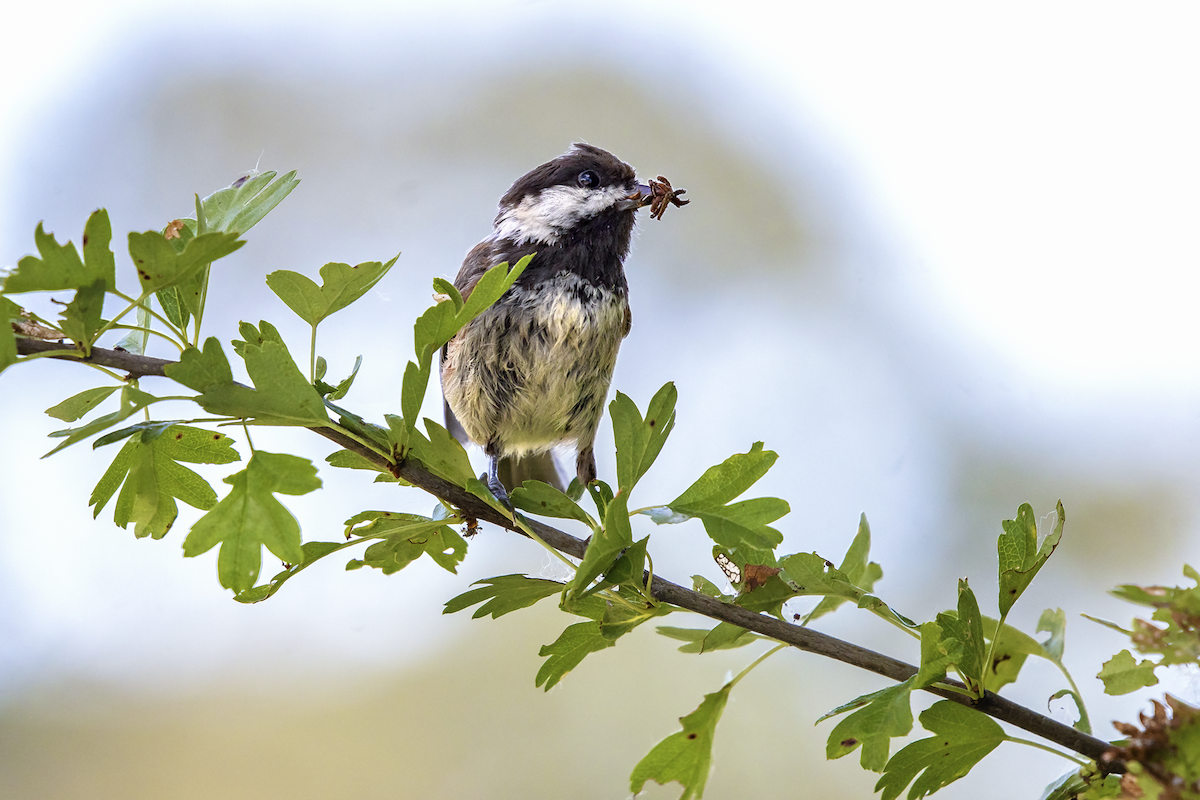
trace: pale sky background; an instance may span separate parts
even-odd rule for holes
[[[628,76],[651,76],[709,115],[707,134],[737,145],[815,228],[816,256],[836,265],[828,309],[814,283],[783,283],[803,295],[790,307],[762,276],[744,280],[729,260],[711,295],[685,293],[665,270],[634,273],[635,332],[622,351],[616,385],[642,402],[667,378],[681,386],[681,421],[660,466],[667,476],[721,460],[761,437],[783,457],[762,490],[791,500],[787,545],[837,558],[864,510],[894,590],[924,615],[952,603],[954,579],[967,573],[991,602],[995,532],[1025,499],[1042,515],[1060,495],[1087,536],[1068,540],[1079,561],[1052,561],[1022,623],[1030,628],[1045,605],[1067,605],[1080,680],[1123,645],[1082,626],[1078,610],[1126,619],[1131,613],[1102,594],[1113,581],[1178,582],[1180,560],[1197,561],[1200,371],[1197,367],[1200,191],[1200,10],[1191,4],[1035,3],[492,3],[208,3],[196,8],[120,0],[105,4],[50,2],[4,11],[0,25],[0,267],[30,252],[35,222],[75,241],[95,204],[126,209],[113,233],[162,225],[122,196],[125,162],[96,165],[97,196],[72,194],[70,148],[82,149],[97,96],[118,116],[125,107],[98,89],[113,81],[147,81],[141,55],[179,49],[177,60],[228,62],[250,72],[334,87],[387,53],[421,52],[446,86],[501,58],[546,69],[539,48],[597,63],[619,55]],[[8,483],[0,513],[0,601],[14,610],[0,629],[0,699],[59,675],[172,693],[180,676],[219,676],[272,631],[287,637],[263,646],[285,682],[352,669],[391,669],[472,633],[468,621],[438,616],[441,603],[478,578],[507,571],[538,572],[541,556],[497,537],[476,539],[461,578],[422,567],[391,577],[329,569],[253,610],[233,604],[214,582],[214,565],[181,560],[177,543],[137,542],[111,525],[111,508],[92,524],[85,497],[111,455],[77,448],[36,464],[56,423],[39,413],[64,393],[59,385],[38,385],[4,401]],[[457,165],[447,184],[476,171],[481,184],[452,194],[461,215],[432,234],[420,215],[389,230],[389,210],[334,191],[368,180],[404,182],[372,173],[371,151],[341,155],[363,171],[339,186],[318,171],[332,158],[313,157],[300,187],[249,239],[269,243],[307,203],[324,206],[346,239],[288,267],[314,274],[322,261],[382,259],[405,252],[389,281],[330,344],[378,332],[353,326],[420,308],[431,274],[452,275],[463,252],[485,232],[497,196],[521,170],[484,160]],[[687,249],[715,195],[663,146],[634,165],[664,172],[696,201],[660,223],[642,224],[633,258],[647,265]],[[204,153],[186,165],[206,182],[174,191],[168,215],[186,213],[191,191],[207,194],[262,157],[264,169],[292,169],[269,136],[229,165]],[[347,515],[321,503],[360,491],[373,504],[391,497],[326,468],[327,493],[286,500],[310,530],[336,526]],[[387,378],[368,355],[354,408],[391,411]],[[713,567],[674,551],[662,533],[673,580]],[[1105,722],[1142,706],[1128,697],[1096,711]],[[941,796],[982,796],[975,775]],[[34,505],[27,499],[55,480],[71,484]],[[724,430],[704,429],[705,414],[738,417]],[[943,590],[934,597],[909,587],[927,574]],[[1195,677],[1170,685],[1196,701]],[[989,469],[961,478],[974,453]],[[308,49],[321,55],[284,78]],[[692,706],[657,713],[669,723]],[[257,321],[259,308],[227,312]],[[674,63],[654,59],[659,41]]]

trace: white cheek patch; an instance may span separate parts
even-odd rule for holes
[[[600,189],[587,189],[582,187],[556,186],[545,189],[535,195],[525,196],[517,207],[503,211],[496,223],[494,233],[496,238],[509,239],[518,243],[537,242],[552,244],[560,238],[563,232],[579,221],[593,216],[612,207],[630,194],[630,190],[619,184]]]

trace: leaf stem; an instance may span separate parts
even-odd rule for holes
[[[144,308],[149,315],[160,322],[186,346],[189,342],[186,333],[177,328],[168,319],[154,311],[148,301],[150,294],[143,294],[139,299],[135,299],[113,288],[109,292],[127,302],[131,305],[115,317],[93,337],[93,342],[102,333],[113,325],[126,314],[138,307]]]
[[[1084,760],[1050,747],[1034,741],[1007,735],[1003,738],[1007,741],[1028,746],[1048,752],[1057,755],[1073,762],[1081,766],[1085,766],[1088,762]]]
[[[735,685],[754,669],[769,657],[782,650],[791,646],[787,644],[781,643],[776,646],[765,653],[745,668],[735,677],[729,683],[730,687]]]

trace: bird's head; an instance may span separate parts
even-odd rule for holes
[[[554,244],[583,222],[607,216],[618,222],[623,216],[631,226],[636,209],[651,202],[651,187],[638,182],[633,168],[603,149],[588,144],[576,143],[564,154],[534,169],[516,181],[500,201],[498,213],[494,223],[494,237],[520,244],[533,243]]]

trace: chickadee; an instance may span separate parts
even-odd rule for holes
[[[441,373],[447,428],[464,444],[469,440],[483,447],[488,458],[487,484],[496,498],[508,504],[505,484],[512,487],[531,477],[563,487],[548,451],[558,445],[574,444],[577,450],[576,475],[583,485],[597,479],[593,445],[621,342],[630,331],[631,317],[623,261],[628,253],[637,210],[655,199],[651,186],[638,183],[634,169],[605,150],[578,142],[561,156],[538,167],[517,180],[500,201],[492,233],[469,252],[453,284],[465,299],[488,268],[537,253],[515,283],[495,304],[460,331],[442,350]],[[508,469],[501,481],[501,460]]]

